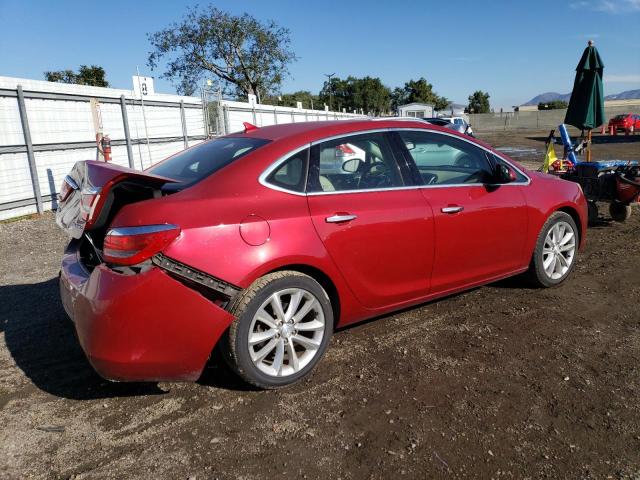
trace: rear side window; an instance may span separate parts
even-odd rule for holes
[[[306,178],[309,149],[307,148],[291,156],[277,167],[265,180],[270,184],[288,190],[298,192],[304,192],[306,183]]]
[[[270,142],[264,139],[241,137],[224,137],[204,142],[181,152],[148,169],[147,172],[177,180],[184,184],[192,184],[201,180],[240,158]]]

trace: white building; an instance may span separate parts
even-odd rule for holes
[[[398,107],[398,116],[403,117],[433,117],[433,105],[420,103],[412,103],[404,105]]]
[[[437,111],[438,116],[442,116],[449,117],[447,116],[458,117],[462,117],[466,119],[467,116],[465,112],[466,106],[461,104],[453,103],[455,102],[450,102],[444,110]]]

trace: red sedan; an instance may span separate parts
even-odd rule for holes
[[[634,131],[640,131],[640,115],[636,114],[629,113],[625,114],[618,115],[610,119],[609,124],[609,128],[613,127],[617,130],[625,130],[623,131],[631,130],[632,125],[634,127]]]
[[[278,125],[244,131],[196,145],[142,172],[91,161],[77,163],[61,188],[57,222],[73,237],[63,257],[60,284],[64,307],[75,323],[80,342],[92,366],[105,378],[124,381],[197,380],[214,347],[219,346],[228,364],[245,380],[264,389],[285,386],[309,374],[322,356],[335,328],[525,272],[538,285],[550,288],[569,277],[586,234],[587,205],[579,185],[528,170],[485,144],[447,129],[416,121],[359,120]]]

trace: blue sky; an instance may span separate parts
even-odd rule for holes
[[[549,91],[565,93],[571,90],[575,66],[588,39],[593,38],[605,63],[605,90],[607,94],[640,87],[640,0],[498,1],[427,1],[409,0],[377,2],[363,0],[283,1],[224,0],[211,2],[222,9],[237,13],[247,12],[260,19],[272,19],[291,30],[292,46],[300,60],[291,65],[291,77],[283,84],[283,91],[306,89],[316,92],[321,87],[325,73],[335,73],[339,76],[379,76],[388,87],[400,86],[408,79],[425,76],[439,94],[462,104],[476,88],[490,92],[492,107],[499,108],[523,103],[538,93]],[[0,0],[0,75],[42,79],[44,70],[76,68],[81,64],[97,64],[106,68],[108,81],[115,87],[131,88],[131,76],[139,64],[142,73],[158,76],[161,72],[151,70],[145,65],[149,46],[145,33],[159,30],[182,16],[189,2],[161,0],[101,2],[66,0],[51,1]],[[156,80],[156,92],[167,93],[175,91],[170,81]]]

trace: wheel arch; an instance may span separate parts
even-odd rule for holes
[[[341,309],[340,296],[337,288],[330,276],[320,269],[312,265],[297,263],[299,264],[289,264],[280,266],[262,275],[282,271],[295,271],[309,276],[319,283],[328,294],[331,303],[334,319],[333,326],[334,330],[339,321]]]
[[[557,209],[556,211],[564,212],[571,216],[575,223],[578,230],[578,237],[579,241],[578,244],[580,245],[582,244],[583,234],[584,234],[583,229],[581,218],[577,210],[571,206],[566,205]]]

